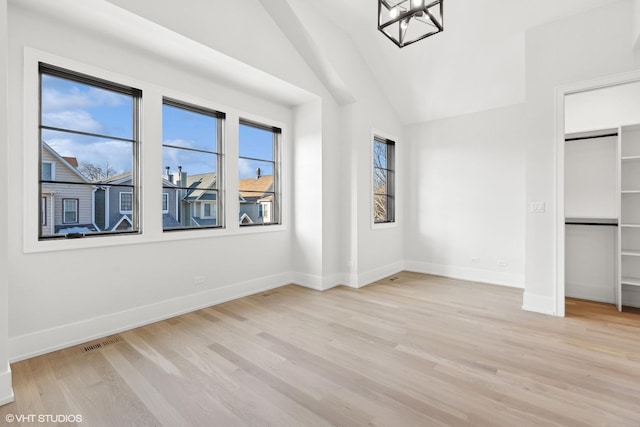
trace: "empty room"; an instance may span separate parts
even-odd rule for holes
[[[0,426],[640,426],[640,0],[242,0],[0,0],[0,269]]]

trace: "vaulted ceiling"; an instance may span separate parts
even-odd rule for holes
[[[612,0],[444,0],[444,32],[401,49],[397,47],[377,31],[377,2],[373,0],[316,0],[309,3],[320,13],[325,15],[352,38],[390,101],[405,123],[419,122],[505,106],[523,101],[525,94],[525,31],[534,27],[616,1]]]
[[[444,0],[444,32],[401,49],[397,47],[377,30],[377,2],[373,0],[259,0],[265,10],[256,10],[255,2],[241,2],[234,8],[245,7],[252,26],[265,26],[269,15],[299,53],[340,104],[351,103],[352,98],[330,58],[330,52],[322,51],[321,34],[312,32],[314,21],[323,16],[337,28],[349,36],[376,79],[385,95],[403,122],[409,124],[491,109],[523,102],[525,98],[525,33],[531,28],[620,0]],[[210,20],[225,3],[221,0],[192,0],[179,2],[140,0],[107,0],[197,40],[208,40],[208,44],[224,53],[226,44],[232,44],[232,52],[255,51],[254,41],[236,37],[221,37],[216,34],[233,33],[236,25],[231,18],[212,25]],[[273,52],[265,49],[264,63],[271,65]],[[268,38],[261,43],[269,44]],[[602,23],[609,26],[617,23]],[[300,58],[289,59],[300,62]]]

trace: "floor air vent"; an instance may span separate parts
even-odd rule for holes
[[[123,341],[122,337],[115,335],[116,336],[111,336],[87,343],[82,346],[83,353],[92,351],[97,350],[106,346],[119,343]]]

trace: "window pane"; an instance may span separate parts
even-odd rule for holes
[[[220,202],[218,196],[220,159],[218,134],[221,118],[216,117],[217,113],[206,110],[196,111],[196,107],[186,106],[182,108],[164,103],[163,108],[163,186],[168,195],[168,208],[163,210],[163,230],[222,226],[218,216]]]
[[[248,183],[252,180],[258,180],[264,177],[273,177],[274,171],[274,163],[240,158],[238,163],[240,182],[240,189],[244,188],[243,183]]]
[[[184,148],[202,150],[212,152],[218,152],[217,143],[217,118],[210,115],[164,104],[163,107],[163,144],[173,146]]]
[[[133,102],[131,96],[82,83],[49,75],[42,74],[42,125],[70,130],[123,138],[133,139]]]
[[[79,173],[90,182],[96,182],[131,173],[133,169],[133,142],[113,140],[97,137],[80,135],[66,132],[43,130],[43,146],[42,157],[43,161],[55,162],[60,168],[57,179],[64,180],[65,171],[69,173],[72,168],[74,173]]]
[[[384,139],[374,138],[373,145],[373,186],[372,190],[373,196],[373,223],[391,222],[395,222],[395,201],[394,197],[395,191],[395,181],[394,158],[395,142]]]
[[[376,140],[374,143],[374,167],[381,168],[387,168],[387,144]]]
[[[387,202],[387,195],[374,195],[374,218],[376,222],[386,222],[387,220],[388,207]]]
[[[163,212],[167,212],[169,208],[169,194],[167,193],[163,193],[162,198],[162,208]]]
[[[162,172],[166,175],[168,170],[169,175],[176,181],[179,179],[179,173],[180,169],[187,177],[197,175],[211,174],[215,175],[217,171],[217,155],[195,151],[174,148],[165,146],[163,149],[163,164],[164,168]]]
[[[241,225],[276,224],[280,222],[278,215],[278,193],[277,170],[278,166],[276,154],[279,131],[275,130],[268,130],[247,124],[241,123],[239,131],[239,193],[240,209],[239,221]]]
[[[40,187],[42,225],[40,231],[40,237],[50,237],[68,234],[97,234],[110,232],[134,230],[137,215],[135,211],[136,203],[135,175],[137,134],[134,134],[136,113],[140,91],[68,72],[68,78],[62,76],[65,72],[41,64],[40,164],[42,169]],[[121,199],[123,191],[129,194]],[[86,135],[77,132],[93,134]]]
[[[239,148],[239,156],[242,157],[265,160],[274,160],[274,133],[269,131],[244,124],[240,124],[239,131],[239,138],[241,142]]]

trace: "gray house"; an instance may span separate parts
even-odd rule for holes
[[[73,157],[63,157],[44,141],[41,160],[41,178],[40,223],[40,236],[49,236],[57,234],[82,233],[89,233],[97,230],[93,220],[93,184],[77,170],[77,159]]]
[[[133,229],[134,198],[131,173],[128,173],[108,178],[94,183],[97,188],[94,194],[95,204],[95,224],[101,231],[127,231]],[[163,228],[179,227],[180,225],[177,220],[178,204],[178,192],[172,183],[163,178],[162,210]]]

